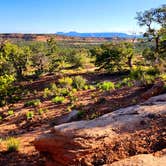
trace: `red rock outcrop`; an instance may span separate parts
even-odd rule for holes
[[[120,109],[111,113],[105,115],[93,120],[81,121],[74,122],[62,124],[54,127],[49,134],[44,134],[35,140],[34,144],[37,150],[44,153],[47,161],[46,166],[86,166],[101,165],[108,164],[121,159],[143,153],[150,153],[166,148],[166,120],[165,122],[166,114],[166,94],[162,95],[151,98],[143,104]],[[153,160],[153,156],[149,155],[146,161]],[[140,155],[137,159],[142,158],[142,163],[144,156]],[[165,156],[164,159],[165,162]]]
[[[166,149],[165,149],[160,153],[163,153],[159,156],[155,156],[155,153],[154,155],[150,154],[145,154],[137,155],[123,160],[117,161],[119,162],[115,162],[112,164],[108,164],[103,166],[165,166],[166,164]]]

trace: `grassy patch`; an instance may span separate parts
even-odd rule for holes
[[[7,151],[9,152],[13,152],[18,151],[20,143],[17,139],[13,137],[10,137],[6,139]]]
[[[53,103],[60,104],[64,102],[65,100],[66,99],[62,96],[57,96],[53,98],[52,101]]]

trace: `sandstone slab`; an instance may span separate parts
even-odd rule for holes
[[[54,127],[49,134],[45,134],[41,136],[35,140],[34,144],[37,150],[44,153],[46,157],[48,166],[85,166],[102,165],[107,163],[109,157],[107,153],[112,145],[114,141],[117,141],[117,139],[125,137],[127,135],[131,135],[142,130],[150,129],[152,121],[158,123],[159,119],[166,117],[166,93],[157,97],[150,98],[149,100],[142,104],[120,109],[111,113],[106,114],[94,120],[80,121],[62,124]],[[149,160],[153,160],[153,156],[148,156]],[[122,156],[124,154],[118,154]],[[139,156],[138,159],[143,156]],[[97,156],[102,156],[101,158]],[[99,161],[96,163],[97,159]],[[100,158],[99,160],[96,158]],[[162,136],[165,137],[165,135]],[[121,144],[121,142],[118,143]]]

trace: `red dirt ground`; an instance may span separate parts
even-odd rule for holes
[[[40,166],[44,165],[44,158],[36,151],[32,145],[33,140],[41,134],[41,133],[48,132],[54,122],[55,118],[62,115],[66,113],[66,111],[68,104],[67,102],[63,104],[54,104],[49,100],[44,99],[42,96],[42,89],[52,82],[56,82],[57,78],[51,75],[49,76],[45,76],[38,80],[31,83],[27,82],[22,83],[23,86],[28,88],[31,90],[37,90],[37,94],[30,94],[22,98],[18,103],[11,105],[12,109],[14,110],[15,114],[11,116],[6,115],[8,108],[7,106],[0,109],[0,114],[4,116],[4,119],[0,123],[0,138],[4,139],[8,137],[12,136],[16,138],[20,141],[20,147],[18,152],[6,153],[6,146],[3,140],[0,143],[0,165],[5,166]],[[78,108],[85,111],[84,116],[80,119],[89,119],[94,118],[103,114],[117,110],[119,108],[125,107],[139,103],[141,100],[140,95],[144,93],[147,90],[143,87],[138,87],[126,87],[116,90],[108,92],[101,92],[97,90],[85,90],[77,92],[76,95],[79,100],[77,102]],[[89,82],[96,81],[105,80],[109,80],[115,82],[121,78],[116,76],[102,75],[97,75],[91,74],[89,75],[85,75]],[[24,107],[24,103],[29,100],[36,99],[34,98],[41,99],[41,105],[36,108],[32,107]],[[31,120],[26,120],[26,112],[30,110],[35,111],[35,117]],[[47,111],[40,115],[38,113],[39,108],[47,109]]]

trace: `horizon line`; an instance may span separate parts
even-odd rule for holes
[[[98,32],[92,31],[83,32],[79,31],[57,31],[55,32],[0,32],[0,34],[45,34],[56,35],[58,33],[65,33],[63,34],[68,33],[72,33],[70,32],[77,33],[122,33],[130,35],[140,35],[141,33],[142,32],[138,32],[140,33],[132,31],[136,34],[132,34],[132,32],[118,31],[96,31]]]

